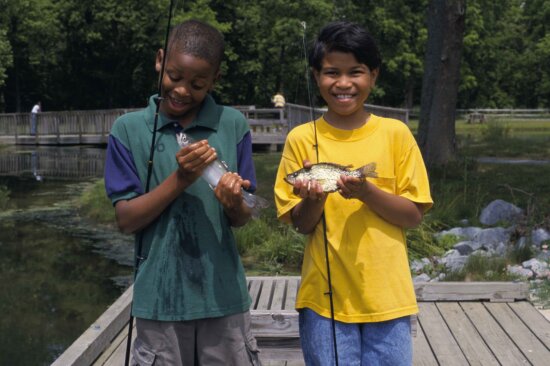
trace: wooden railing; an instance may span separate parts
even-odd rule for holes
[[[300,124],[310,121],[314,118],[320,117],[323,113],[327,111],[327,108],[312,108],[300,105],[289,103],[285,105],[289,130]],[[409,111],[405,109],[379,106],[370,104],[365,104],[364,106],[365,110],[379,116],[397,119],[407,123],[409,122]]]
[[[106,144],[110,130],[117,117],[135,109],[112,109],[106,110],[44,112],[36,114],[36,134],[31,135],[31,118],[30,113],[16,113],[0,114],[0,143],[61,145],[68,144]],[[311,120],[312,110],[308,107],[289,103],[283,108],[255,108],[255,106],[234,106],[246,116],[252,131],[252,143],[259,144],[280,145],[284,143],[288,131],[297,125]],[[406,123],[408,122],[408,110],[378,106],[366,104],[365,109],[377,115],[399,119]],[[313,114],[316,118],[326,111],[326,108],[313,108]]]
[[[12,141],[16,144],[34,143],[53,144],[99,144],[106,143],[113,123],[117,117],[132,110],[133,109],[110,109],[108,110],[70,111],[47,112],[37,113],[36,118],[37,131],[35,135],[31,135],[31,118],[29,113],[18,113],[0,114],[0,134],[3,138],[4,142]]]
[[[550,109],[497,109],[482,108],[478,109],[457,109],[457,116],[460,116],[465,119],[476,119],[472,116],[478,116],[484,120],[488,118],[493,118],[514,119],[518,118],[525,119],[546,119],[550,118]]]

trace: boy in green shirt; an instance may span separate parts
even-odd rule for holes
[[[167,50],[158,50],[155,67],[158,73],[162,70],[163,57],[167,57],[162,82],[161,97],[151,96],[148,108],[119,117],[113,126],[108,145],[105,178],[107,192],[115,207],[117,223],[122,232],[136,233],[136,244],[141,238],[142,248],[135,280],[132,314],[136,317],[137,336],[132,353],[134,364],[177,365],[258,365],[256,342],[250,333],[249,297],[243,267],[237,251],[231,227],[244,225],[251,217],[250,208],[243,202],[241,188],[254,191],[255,183],[250,131],[244,115],[234,109],[218,105],[209,94],[220,76],[220,65],[224,52],[223,36],[214,28],[202,22],[191,20],[175,26],[170,33]],[[200,177],[204,169],[217,158],[225,161],[232,173],[225,173],[214,190]],[[160,112],[154,145],[155,149],[150,192],[144,191],[156,106],[160,102]],[[182,130],[197,142],[180,149],[175,135]]]

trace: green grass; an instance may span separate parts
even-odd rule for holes
[[[86,189],[84,191],[79,200],[79,211],[81,215],[91,219],[98,223],[102,224],[115,225],[115,212],[110,200],[106,195],[104,183],[104,179],[101,179],[96,181]]]

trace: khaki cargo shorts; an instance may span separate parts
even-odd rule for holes
[[[261,366],[258,355],[259,351],[255,339],[250,332],[250,313],[248,312],[223,317],[203,319],[188,321],[159,321],[136,318],[136,325],[137,333],[132,350],[131,366],[218,366]]]

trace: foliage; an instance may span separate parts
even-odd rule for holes
[[[243,261],[248,273],[255,273],[283,274],[287,273],[294,274],[298,273],[302,260],[305,240],[305,236],[298,233],[291,228],[291,226],[278,222],[273,209],[268,209],[263,214],[261,219],[251,221],[243,227],[234,230],[239,251],[243,259]]]
[[[114,224],[115,220],[114,208],[113,207],[105,192],[104,180],[100,179],[95,182],[86,189],[85,189],[80,198],[79,211],[81,215],[92,219],[96,222],[106,224]]]
[[[155,92],[157,77],[154,70],[154,55],[163,44],[169,0],[154,0],[140,3],[130,0],[102,0],[87,2],[72,0],[0,0],[2,11],[0,15],[0,111],[26,111],[39,99],[46,110],[100,109],[143,106],[149,95]],[[214,93],[222,103],[268,106],[275,91],[283,91],[287,101],[304,104],[308,101],[304,75],[305,70],[302,21],[308,24],[305,35],[308,43],[324,23],[336,19],[349,19],[367,26],[378,41],[383,59],[382,71],[370,102],[384,105],[412,107],[419,104],[426,42],[426,11],[429,0],[338,1],[322,0],[293,1],[289,0],[202,0],[193,2],[175,2],[174,23],[192,17],[210,22],[224,33],[227,45],[222,78]],[[550,107],[550,69],[543,66],[550,64],[550,36],[546,33],[550,18],[550,4],[544,0],[504,0],[498,3],[486,0],[469,0],[466,12],[466,28],[459,99],[459,107]]]
[[[550,309],[550,279],[546,279],[539,282],[534,281],[530,284],[536,298],[534,299],[536,303],[540,305],[543,309]]]
[[[491,257],[480,255],[470,255],[462,270],[449,273],[446,274],[445,281],[512,281],[517,279],[518,277],[507,272],[507,265],[510,264],[510,260],[504,257]]]

